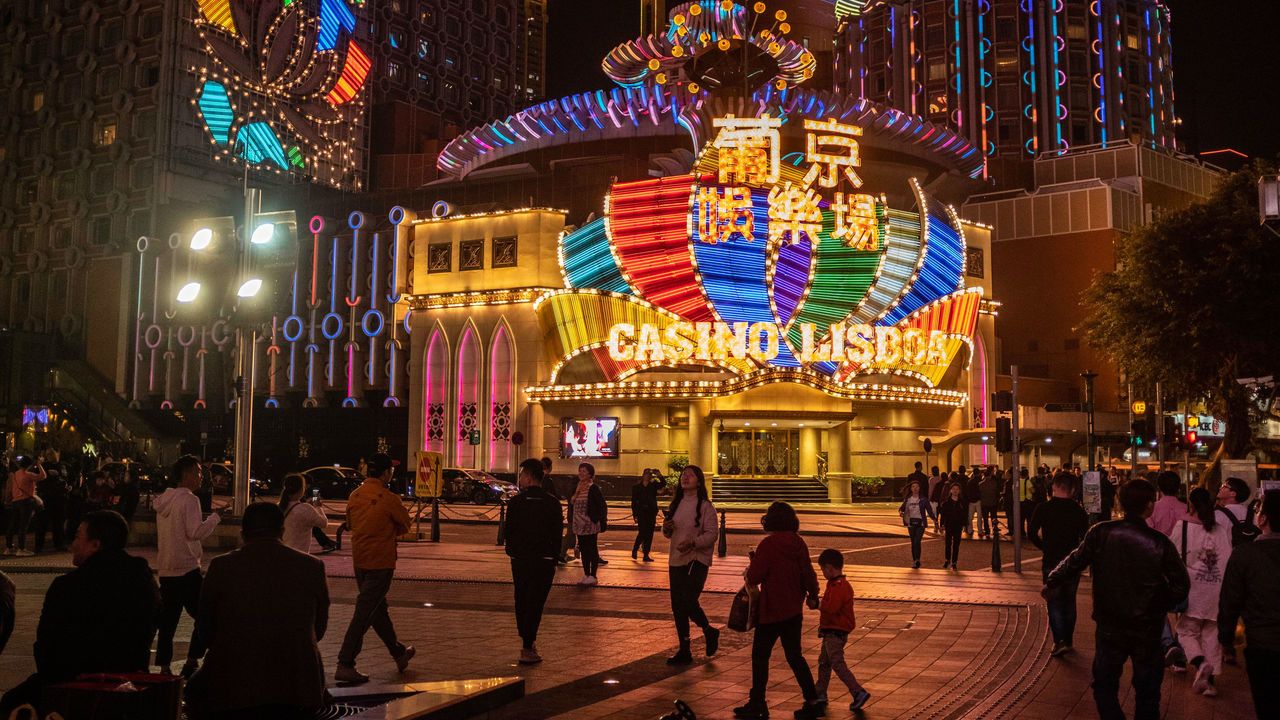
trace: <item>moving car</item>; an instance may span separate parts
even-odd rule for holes
[[[508,500],[519,492],[515,484],[501,480],[486,472],[472,469],[444,468],[442,474],[441,500],[455,502],[469,502],[475,504],[489,504]]]
[[[307,479],[309,493],[318,489],[321,498],[346,500],[351,492],[362,484],[364,478],[355,468],[334,465],[314,467],[301,472]]]

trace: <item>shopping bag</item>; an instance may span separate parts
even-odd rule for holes
[[[754,594],[744,585],[735,596],[731,604],[727,625],[729,629],[739,632],[747,632],[755,627],[758,610]]]

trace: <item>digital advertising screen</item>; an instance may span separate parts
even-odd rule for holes
[[[619,436],[620,426],[619,419],[615,417],[601,417],[599,418],[564,418],[561,423],[561,450],[560,454],[562,458],[607,459],[617,458],[619,451]]]

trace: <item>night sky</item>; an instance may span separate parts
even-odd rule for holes
[[[1176,108],[1184,123],[1180,137],[1189,152],[1196,153],[1228,146],[1250,155],[1274,158],[1280,155],[1280,52],[1277,48],[1280,31],[1280,0],[1166,0],[1174,16],[1174,56]],[[550,0],[548,95],[554,99],[570,93],[611,86],[600,70],[600,59],[616,45],[639,34],[639,0]]]

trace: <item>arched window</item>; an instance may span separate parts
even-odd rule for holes
[[[445,335],[441,328],[437,325],[428,340],[424,366],[423,400],[424,404],[423,449],[444,454],[446,452],[448,436],[448,381],[450,370],[449,351]]]
[[[483,357],[482,348],[474,325],[469,322],[464,329],[458,345],[455,428],[456,434],[454,459],[457,466],[463,468],[478,468],[480,460],[479,451],[480,445],[470,443],[473,432],[483,436],[480,406],[482,362]]]
[[[508,324],[504,320],[499,322],[490,345],[489,360],[489,395],[488,400],[489,418],[489,471],[494,472],[512,472],[514,468],[514,447],[510,441],[514,416],[514,392],[515,352],[513,339]]]

